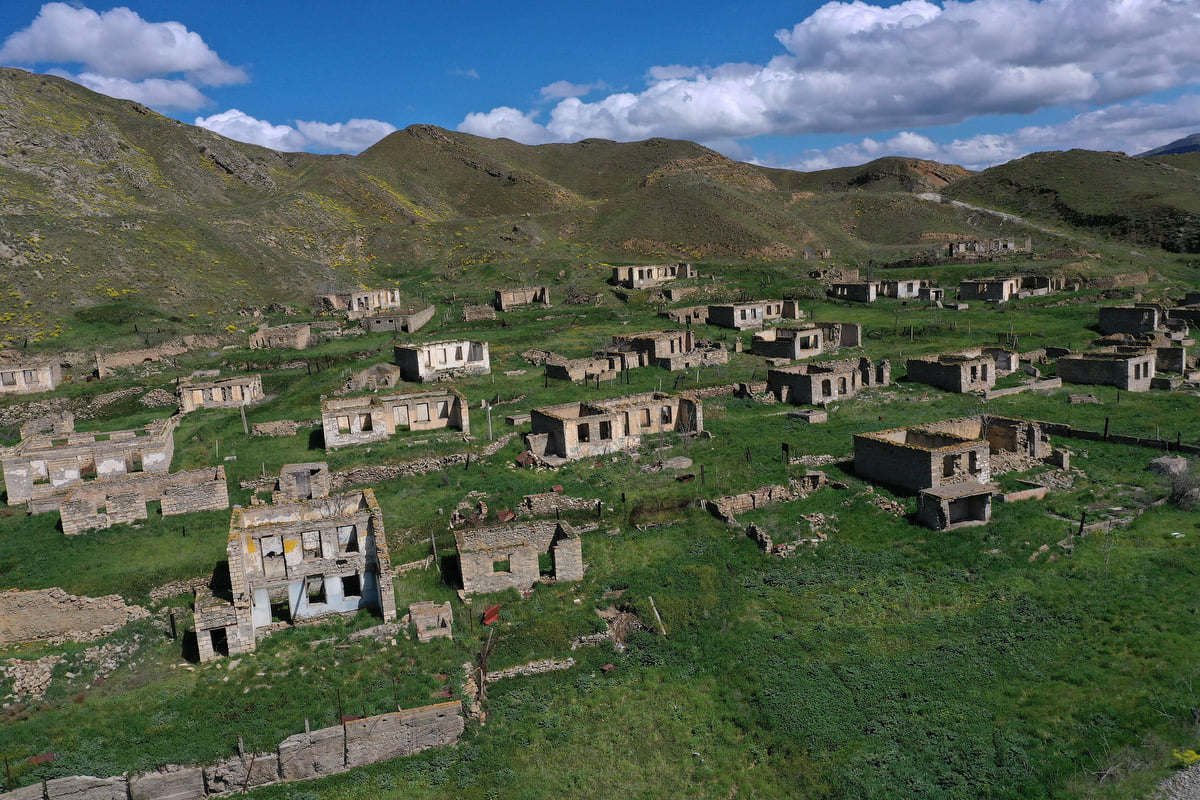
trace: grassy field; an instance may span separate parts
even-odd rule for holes
[[[335,722],[339,700],[348,714],[425,704],[446,685],[461,697],[464,663],[477,659],[486,635],[478,614],[491,601],[504,604],[489,664],[497,668],[570,653],[580,662],[573,670],[498,683],[489,690],[487,725],[471,724],[461,744],[309,784],[260,789],[255,797],[679,797],[1139,797],[1179,763],[1172,751],[1198,744],[1191,715],[1200,668],[1195,652],[1200,524],[1164,502],[1169,486],[1145,467],[1155,450],[1058,439],[1073,452],[1069,484],[1041,502],[996,504],[991,525],[938,534],[914,525],[914,499],[867,487],[848,464],[854,433],[982,412],[1063,422],[1085,428],[1196,443],[1200,412],[1191,394],[1086,387],[1101,403],[1072,406],[1066,396],[1078,387],[983,401],[902,381],[832,407],[828,424],[808,425],[786,416],[787,407],[728,397],[705,402],[706,439],[663,438],[639,452],[576,462],[554,472],[517,469],[518,440],[486,460],[376,486],[395,563],[423,558],[432,536],[443,556],[454,547],[447,516],[469,491],[483,491],[493,512],[559,483],[568,495],[602,499],[600,526],[582,535],[587,574],[580,584],[540,586],[524,601],[512,592],[463,605],[440,573],[449,560],[397,580],[397,602],[453,601],[455,639],[430,645],[353,643],[348,633],[377,622],[369,615],[281,632],[241,659],[198,666],[168,634],[168,616],[188,620],[188,595],[150,604],[149,590],[168,582],[208,574],[223,557],[229,519],[225,511],[148,521],[72,538],[62,536],[54,514],[28,517],[15,508],[0,516],[0,587],[29,589],[56,586],[87,595],[118,593],[155,613],[101,642],[122,651],[122,664],[97,686],[88,645],[30,644],[6,648],[0,662],[63,654],[44,699],[8,702],[0,713],[0,747],[18,784],[67,774],[104,774],[226,757],[242,735],[248,748],[269,748],[290,733]],[[235,504],[250,500],[236,484],[296,461],[327,460],[333,469],[479,449],[489,438],[481,401],[493,402],[493,435],[507,433],[504,415],[545,404],[659,389],[672,391],[765,378],[766,362],[746,353],[726,365],[678,374],[647,368],[598,387],[550,381],[519,357],[529,345],[584,356],[613,333],[670,327],[647,296],[591,308],[531,309],[470,325],[440,316],[416,338],[477,337],[490,341],[494,374],[455,383],[471,402],[473,441],[454,434],[401,434],[383,444],[325,452],[314,425],[284,439],[246,436],[235,411],[188,414],[177,430],[174,470],[224,462]],[[868,307],[804,301],[809,318],[862,322],[865,355],[892,360],[894,378],[904,378],[904,357],[1017,339],[1019,349],[1088,342],[1099,297],[1083,293],[956,312],[887,301]],[[165,388],[197,368],[262,370],[269,402],[247,410],[248,422],[318,419],[320,396],[334,393],[352,370],[389,359],[392,337],[373,335],[332,341],[308,352],[275,354],[238,348],[194,353],[97,383],[75,379],[61,394],[82,402],[125,387]],[[782,441],[796,454],[830,455],[830,486],[794,503],[760,509],[728,527],[694,507],[695,501],[782,481],[804,468],[781,463]],[[626,606],[652,627],[651,595],[669,633],[635,633],[623,652],[608,646],[570,651],[572,638],[605,629],[595,609]],[[779,267],[704,268],[734,292],[801,297],[808,279]],[[178,335],[194,323],[128,304],[95,313],[76,337],[128,336],[157,319]],[[808,535],[811,513],[824,513],[826,541],[784,560],[761,553],[740,526],[753,521],[781,542]],[[142,407],[132,396],[78,422],[81,429],[128,428],[170,412]],[[1129,525],[1079,539],[1070,536],[1084,511],[1089,522],[1133,515]],[[678,454],[694,459],[691,482],[644,466]],[[948,282],[969,268],[947,265],[926,272]],[[697,332],[732,346],[735,333],[702,326]],[[26,758],[53,750],[56,761],[33,767]]]

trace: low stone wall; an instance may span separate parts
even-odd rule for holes
[[[549,516],[564,511],[595,511],[600,500],[594,499],[570,497],[554,492],[548,492],[539,494],[529,495],[524,497],[517,511],[519,516]]]
[[[300,733],[283,740],[275,753],[243,754],[202,767],[170,765],[154,771],[105,778],[74,776],[41,782],[0,795],[0,800],[196,800],[283,781],[305,780],[345,772],[356,767],[413,754],[432,747],[456,743],[465,727],[461,704],[453,701],[362,718],[341,725]]]
[[[1058,388],[1062,386],[1062,379],[1055,377],[1015,387],[988,390],[983,393],[983,400],[990,400],[998,397],[1012,395],[1027,391],[1034,391]]]
[[[768,485],[742,494],[725,496],[713,500],[703,501],[705,507],[711,514],[724,522],[734,521],[737,514],[747,512],[773,504],[792,501],[806,496],[811,491],[825,484],[826,476],[821,472],[810,472],[801,479],[791,479],[788,486],[778,485]]]
[[[272,422],[256,423],[252,424],[252,436],[293,436],[302,428],[320,424],[319,420],[306,421],[281,420]]]

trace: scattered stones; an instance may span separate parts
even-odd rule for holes
[[[178,404],[177,399],[174,395],[162,389],[154,389],[141,397],[138,402],[142,405],[148,408],[162,408],[173,407]]]
[[[57,587],[45,590],[0,592],[0,645],[32,641],[49,641],[56,644],[65,641],[91,641],[102,637],[135,620],[149,616],[149,611],[138,606],[128,606],[120,596],[112,595],[98,598],[74,596]]]

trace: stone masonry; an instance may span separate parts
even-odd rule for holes
[[[261,375],[236,376],[212,381],[182,381],[176,389],[181,413],[187,413],[203,408],[236,408],[262,401],[264,397]]]
[[[542,521],[460,530],[455,533],[464,593],[496,593],[509,588],[526,589],[538,583],[541,572],[538,555],[549,553],[553,561],[552,578],[560,582],[582,580],[584,570],[580,538],[571,526],[562,521]]]
[[[468,403],[461,393],[452,388],[434,391],[375,394],[352,397],[321,399],[322,423],[326,448],[334,448],[386,440],[400,430],[422,431],[452,428],[470,434]]]
[[[486,374],[490,373],[489,343],[460,340],[448,340],[415,345],[399,345],[394,348],[395,361],[400,366],[404,379],[409,381],[430,382],[451,377]]]

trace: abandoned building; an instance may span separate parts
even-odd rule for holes
[[[1032,253],[1032,239],[1027,237],[1021,242],[1013,238],[1006,238],[998,237],[993,239],[952,242],[947,244],[946,255],[951,258],[960,258],[968,260],[975,260],[1000,255],[1024,253]]]
[[[331,492],[331,475],[326,462],[289,463],[283,466],[271,489],[272,502],[277,505],[285,503],[326,497]]]
[[[638,446],[644,436],[676,432],[683,434],[699,434],[703,429],[702,401],[687,393],[675,396],[655,392],[605,400],[568,403],[531,410],[532,432],[525,436],[528,450],[545,463],[556,464],[564,461],[607,454]]]
[[[55,360],[20,358],[3,352],[0,356],[0,396],[6,395],[29,394],[54,390],[62,380],[61,365]]]
[[[321,399],[321,414],[325,445],[329,449],[386,440],[400,430],[423,431],[451,428],[470,434],[468,403],[461,393],[451,387],[443,390],[393,393]]]
[[[906,364],[907,376],[909,380],[938,388],[950,392],[961,393],[985,391],[995,387],[997,372],[994,358],[988,355],[943,354],[935,356],[907,359]]]
[[[395,362],[400,366],[403,378],[409,381],[430,382],[454,377],[490,374],[490,360],[488,343],[463,340],[448,340],[415,345],[398,345],[394,347]]]
[[[879,295],[879,286],[877,281],[855,281],[851,282],[835,282],[826,291],[826,295],[831,299],[870,303],[875,301]]]
[[[707,324],[738,330],[762,329],[764,322],[784,318],[784,300],[760,300],[748,302],[725,304],[710,304],[707,309]]]
[[[707,324],[708,320],[708,306],[690,306],[671,309],[666,309],[659,312],[659,316],[666,318],[676,323],[690,326],[692,325]]]
[[[862,346],[863,333],[861,324],[848,322],[815,322],[811,324],[820,330],[824,339],[823,346],[828,351],[835,351],[843,347],[850,348]]]
[[[824,405],[853,397],[860,391],[866,388],[891,385],[890,362],[885,360],[876,365],[867,357],[846,359],[816,363],[799,364],[770,369],[767,378],[767,388],[781,402],[789,402],[795,405]]]
[[[224,465],[174,473],[153,473],[133,474],[71,486],[58,503],[62,530],[65,535],[75,535],[150,518],[147,503],[160,502],[160,514],[165,517],[229,508],[229,496]],[[50,498],[30,502],[31,513],[50,510]]]
[[[353,614],[363,607],[377,611],[387,623],[397,617],[393,580],[380,508],[371,489],[330,496],[233,510],[227,548],[231,590],[231,599],[220,599],[207,590],[197,590],[194,617],[200,661],[254,651],[258,637],[301,620],[333,614]]]
[[[357,391],[387,389],[393,388],[401,382],[402,376],[400,367],[393,364],[375,364],[352,374],[347,380],[345,385],[346,391]]]
[[[993,454],[1005,453],[1032,462],[1048,458],[1053,453],[1048,434],[1040,423],[1003,417],[975,416],[915,426],[854,435],[854,469],[858,476],[884,485],[911,492],[944,487],[966,482],[988,484],[991,480]]]
[[[885,279],[878,282],[878,296],[899,299],[918,299],[922,290],[928,290],[932,285],[931,281],[922,279]]]
[[[623,369],[639,366],[637,353],[610,352],[589,357],[569,359],[553,354],[544,362],[545,376],[560,380],[569,380],[575,383],[603,380],[614,380]]]
[[[584,575],[581,540],[572,527],[562,521],[540,521],[460,530],[455,535],[464,593],[491,593],[513,588],[520,590],[530,588],[540,581],[543,571],[556,582],[579,581]]]
[[[1042,296],[1061,290],[1065,287],[1065,279],[1056,277],[1033,275],[1004,277],[987,277],[960,281],[959,290],[959,299],[964,301],[971,300],[1000,303],[1036,296]]]
[[[678,279],[695,278],[698,274],[693,265],[683,262],[671,264],[613,267],[611,281],[612,285],[633,289],[640,289],[658,286],[664,283]]]
[[[494,290],[493,306],[497,311],[506,312],[518,307],[532,305],[551,306],[549,287],[545,286],[535,286],[512,289],[498,289]]]
[[[728,363],[728,354],[720,344],[697,338],[691,330],[673,331],[653,331],[635,334],[613,335],[610,347],[596,353],[597,358],[613,355],[626,356],[621,368],[628,369],[637,366],[654,366],[673,371],[688,369],[694,367]],[[634,356],[631,364],[628,355]]]
[[[919,289],[917,296],[918,300],[931,303],[942,303],[945,299],[945,289],[941,287],[931,286],[924,286]]]
[[[273,327],[262,327],[249,336],[249,349],[292,349],[299,350],[306,349],[312,344],[312,335],[311,326],[306,323],[291,323]]]
[[[252,404],[264,399],[261,375],[238,376],[210,381],[183,381],[178,384],[177,390],[180,412],[186,414],[202,408],[235,408]]]
[[[1155,375],[1156,355],[1153,349],[1116,347],[1103,350],[1063,356],[1056,360],[1056,372],[1063,381],[1071,383],[1109,385],[1128,391],[1138,392],[1147,391],[1151,388],[1151,382]]]
[[[1166,316],[1165,309],[1155,304],[1132,304],[1128,305],[1101,307],[1099,311],[1098,326],[1101,333],[1106,335],[1119,334],[1134,334],[1151,333],[1158,330],[1165,324]]]
[[[432,304],[425,307],[401,313],[396,311],[361,317],[359,324],[365,330],[372,333],[383,332],[392,332],[415,333],[427,324],[435,316],[435,308]]]
[[[314,310],[318,313],[345,312],[349,321],[377,315],[381,312],[396,311],[406,314],[415,314],[419,309],[396,288],[385,288],[381,289],[363,289],[315,295]]]
[[[753,336],[751,346],[751,353],[768,358],[798,360],[822,354],[824,337],[821,329],[816,327],[795,327],[781,326],[756,332]]]
[[[168,472],[174,451],[173,434],[178,422],[178,417],[153,422],[144,428],[109,432],[74,432],[72,423],[64,433],[41,433],[27,438],[4,452],[1,458],[9,505],[61,497],[71,487],[97,480],[108,480],[134,473],[164,474]],[[52,507],[57,508],[56,498]]]

